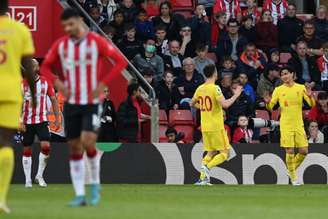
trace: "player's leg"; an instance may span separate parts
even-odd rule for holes
[[[290,148],[285,148],[286,154],[286,167],[287,165],[288,174],[290,178],[293,185],[296,184],[297,180],[296,170],[295,161],[295,155],[294,148],[292,147],[288,147]]]
[[[50,134],[47,123],[42,123],[38,125],[36,132],[36,133],[40,141],[40,146],[41,148],[39,156],[39,162],[37,176],[36,174],[35,181],[42,187],[47,187],[47,185],[43,177],[43,174],[48,162],[50,151]]]
[[[302,163],[306,157],[308,153],[308,147],[301,147],[303,148],[298,148],[298,152],[295,157],[295,168],[297,169]]]
[[[218,133],[213,133],[212,140],[215,145],[216,143],[215,149],[220,152],[221,153],[219,153],[213,157],[213,159],[206,165],[208,169],[212,169],[212,168],[221,164],[227,160],[229,156],[229,153],[231,145],[230,145],[227,134],[226,134],[225,130],[222,130]]]
[[[15,130],[0,127],[0,214],[3,213],[10,213],[10,209],[8,208],[6,204],[7,196],[13,172],[14,166],[14,152],[12,148],[11,146],[10,148],[11,143],[11,139],[15,132]]]
[[[35,125],[26,125],[26,129],[24,133],[23,134],[23,149],[22,164],[24,172],[25,178],[25,187],[27,188],[31,188],[32,186],[31,172],[32,168],[32,144],[34,143],[35,131]]]
[[[220,150],[220,154],[219,152],[215,157],[214,155],[213,159],[206,165],[209,170],[216,166],[220,165],[221,164],[227,160],[229,156],[229,149],[225,149],[227,150]]]
[[[300,130],[301,131],[296,132],[295,141],[295,145],[298,149],[298,152],[295,157],[295,165],[296,169],[301,165],[308,153],[308,142],[306,134],[304,129]]]

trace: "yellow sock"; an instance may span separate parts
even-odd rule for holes
[[[215,156],[214,157],[207,165],[208,168],[210,169],[222,163],[228,159],[228,154],[224,153],[220,153]]]
[[[4,148],[0,148],[0,203],[5,203],[6,201],[7,194],[9,189],[9,187],[12,177],[14,165],[14,153],[12,148],[10,147],[2,147]]]
[[[212,157],[208,155],[207,155],[203,158],[202,163],[202,165],[207,165],[212,159]],[[205,174],[202,170],[200,174],[200,179],[203,180],[204,180],[205,176]]]
[[[295,157],[295,168],[297,169],[301,164],[304,160],[306,156],[306,155],[298,153]]]
[[[290,154],[286,153],[286,163],[289,175],[293,182],[294,181],[297,179],[295,164],[295,158],[294,154]]]

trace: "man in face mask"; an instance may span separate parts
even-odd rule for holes
[[[162,78],[164,71],[164,63],[162,58],[158,55],[156,53],[155,39],[153,38],[148,38],[144,43],[144,53],[138,54],[136,55],[132,61],[132,62],[139,71],[142,72],[147,68],[151,69],[154,73],[154,81],[159,82]]]

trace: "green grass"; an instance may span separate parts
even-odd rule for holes
[[[288,219],[303,219],[307,218],[319,219],[328,218],[328,187],[324,185],[308,185],[299,187],[268,185],[244,186],[236,186],[216,185],[211,187],[181,186],[149,185],[104,185],[102,191],[103,199],[101,205],[97,207],[85,207],[76,209],[72,209],[66,206],[67,202],[71,199],[73,194],[71,185],[51,185],[46,189],[37,188],[36,186],[32,189],[26,189],[21,185],[13,185],[10,192],[9,203],[13,214],[5,216],[1,215],[0,218],[31,219],[96,219],[100,218],[113,219],[199,219],[207,218],[214,219],[265,219],[269,218]]]

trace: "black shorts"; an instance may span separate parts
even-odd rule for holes
[[[48,126],[48,122],[42,122],[44,123],[34,124],[26,124],[26,130],[23,134],[23,141],[22,141],[24,146],[30,146],[34,143],[35,135],[37,136],[40,141],[50,141],[50,134]]]
[[[100,126],[100,124],[101,106],[97,104],[91,105],[79,105],[67,104],[67,102],[64,106],[64,116],[65,128],[66,136],[67,140],[79,138],[81,134],[82,131],[89,131],[97,133]]]

